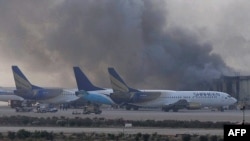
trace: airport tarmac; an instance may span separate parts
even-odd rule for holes
[[[204,121],[210,121],[214,122],[221,121],[226,121],[238,123],[241,123],[243,119],[243,112],[240,110],[225,110],[224,112],[216,111],[212,111],[207,109],[205,110],[181,110],[178,112],[164,112],[158,109],[143,109],[136,111],[132,110],[128,111],[123,109],[102,108],[102,113],[98,115],[99,114],[91,114],[87,115],[85,114],[73,115],[72,113],[73,111],[82,112],[81,108],[76,110],[75,109],[61,110],[55,113],[45,113],[23,112],[16,112],[15,109],[5,106],[1,106],[0,109],[0,116],[6,116],[19,115],[37,117],[51,117],[55,116],[60,117],[62,116],[72,118],[76,117],[80,117],[84,118],[87,117],[92,118],[96,117],[100,118],[102,117],[108,119],[117,119],[121,118],[127,120],[172,120],[189,121],[193,120]],[[245,110],[245,122],[250,122],[250,110]]]
[[[243,119],[243,112],[240,110],[225,110],[224,112],[216,111],[212,111],[207,109],[203,110],[181,110],[178,112],[164,112],[158,109],[143,109],[136,111],[132,111],[134,110],[129,111],[122,109],[102,108],[102,113],[99,115],[94,114],[84,115],[86,114],[73,115],[72,112],[77,110],[72,109],[64,110],[60,110],[55,113],[45,113],[23,112],[17,112],[9,107],[5,106],[0,106],[0,116],[8,116],[19,115],[37,117],[53,117],[55,116],[60,117],[62,116],[71,118],[78,117],[87,118],[85,117],[94,118],[117,119],[121,118],[127,120],[173,120],[188,121],[192,120],[205,121],[211,121],[215,122],[220,121],[226,121],[238,123],[241,123]],[[179,134],[191,134],[204,135],[208,134],[213,135],[223,135],[223,129],[202,129],[168,128],[139,128],[135,127],[129,128],[74,128],[65,127],[67,128],[57,127],[1,127],[0,132],[17,131],[20,129],[23,129],[31,131],[38,130],[43,130],[56,132],[73,133],[86,132],[109,133],[119,133],[124,132],[128,134],[139,133],[146,133],[151,134],[156,132],[159,134],[166,134],[170,135]],[[250,123],[250,111],[247,110],[244,112],[245,116],[245,122]],[[77,109],[78,112],[81,112],[83,110]]]

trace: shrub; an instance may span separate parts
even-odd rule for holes
[[[17,138],[21,139],[25,139],[31,136],[31,133],[30,132],[23,129],[19,130],[16,134]]]
[[[8,137],[9,139],[14,140],[16,137],[16,133],[14,132],[9,131],[8,133]]]

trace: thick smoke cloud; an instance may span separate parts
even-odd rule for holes
[[[101,1],[97,0],[66,0],[64,1],[27,1],[27,3],[16,1],[1,1],[0,6],[0,15],[1,21],[0,32],[1,44],[0,48],[4,53],[0,53],[17,64],[22,64],[22,68],[27,68],[32,73],[44,73],[44,76],[55,81],[61,86],[65,87],[72,86],[76,87],[72,69],[73,66],[80,66],[92,81],[97,85],[105,87],[110,87],[109,79],[107,71],[107,67],[114,67],[121,75],[128,84],[135,88],[176,89],[198,89],[204,84],[209,84],[213,79],[218,78],[224,73],[232,70],[223,62],[219,55],[212,53],[213,47],[211,43],[207,43],[201,42],[198,36],[192,32],[179,27],[168,27],[168,18],[167,3],[162,1],[139,0],[135,1],[113,0],[105,0]]]

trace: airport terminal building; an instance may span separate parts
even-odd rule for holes
[[[236,98],[237,99],[239,104],[242,104],[245,103],[249,109],[250,107],[250,76],[222,76],[222,77],[214,81],[214,83],[213,90],[220,91],[228,93],[232,96]]]

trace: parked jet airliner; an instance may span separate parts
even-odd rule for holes
[[[14,88],[8,88],[10,87],[6,88],[0,87],[0,101],[7,102],[10,100],[25,100],[23,98],[14,94]]]
[[[78,90],[80,91],[76,92],[77,97],[78,96],[89,102],[96,104],[102,104],[111,105],[115,105],[114,101],[109,97],[110,93],[114,92],[113,91],[112,89],[106,89],[94,86],[86,76],[81,70],[79,67],[73,67],[74,72],[77,84]]]
[[[28,100],[35,101],[40,103],[57,104],[70,102],[79,99],[75,94],[76,89],[72,89],[52,88],[45,88],[33,85],[29,81],[24,75],[21,71],[17,66],[12,66],[12,69],[15,82],[16,86],[16,90],[14,90],[14,94],[23,98],[26,100]]]
[[[110,77],[112,87],[114,92],[109,96],[117,103],[126,105],[126,108],[129,109],[133,108],[136,110],[141,107],[161,107],[165,111],[172,110],[176,112],[180,109],[186,108],[189,109],[197,109],[203,107],[216,107],[222,109],[223,106],[228,106],[233,104],[237,102],[237,100],[228,94],[223,92],[215,91],[184,91],[162,90],[140,90],[129,87],[117,73],[114,68],[108,68],[108,70]]]

